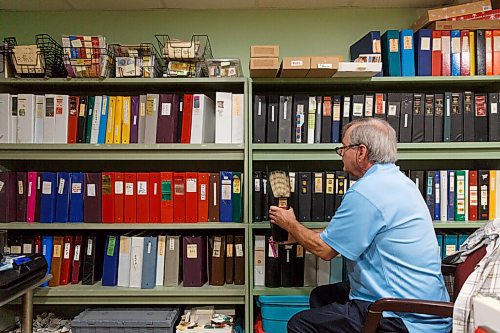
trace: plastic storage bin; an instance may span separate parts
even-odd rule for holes
[[[87,309],[74,318],[71,324],[73,333],[120,333],[124,332],[129,333],[171,333],[175,332],[175,327],[179,314],[179,310],[174,308],[154,309]]]
[[[263,322],[263,330],[267,333],[287,333],[287,323],[292,316],[301,311],[309,309],[309,296],[297,295],[292,296],[259,296],[257,304],[261,309],[261,314]]]

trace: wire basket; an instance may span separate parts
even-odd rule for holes
[[[115,65],[114,55],[112,49],[108,49],[103,36],[63,36],[64,63],[69,76],[80,78],[99,78],[114,77]]]
[[[164,66],[164,63],[157,50],[152,43],[142,43],[138,45],[130,45],[110,44],[109,48],[115,56],[115,76],[120,78],[125,77],[139,77],[146,78],[161,77]]]
[[[182,41],[170,38],[169,35],[155,35],[159,45],[161,55],[165,61],[164,76],[171,77],[208,77],[208,69],[205,60],[213,58],[212,51],[209,39],[207,35],[192,35],[191,41]]]
[[[67,73],[63,61],[63,49],[61,45],[57,43],[54,39],[47,34],[37,34],[35,37],[35,44],[29,45],[18,45],[15,37],[8,37],[4,39],[3,52],[7,61],[5,70],[9,73],[9,76],[24,78],[62,77],[66,77]]]

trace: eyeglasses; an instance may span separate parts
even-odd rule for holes
[[[346,150],[350,149],[348,148],[358,147],[362,144],[350,144],[352,145],[347,145],[335,148],[335,152],[340,156],[342,157]]]

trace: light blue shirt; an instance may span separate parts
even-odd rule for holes
[[[399,170],[395,164],[375,164],[347,191],[339,208],[327,227],[320,235],[321,239],[348,260],[348,273],[351,289],[349,298],[373,302],[381,298],[395,298],[449,301],[449,296],[447,292],[441,272],[441,261],[436,236],[427,206],[415,184]],[[451,328],[451,318],[441,318],[410,314],[383,313],[387,317],[401,317],[410,333],[417,332],[449,332]]]

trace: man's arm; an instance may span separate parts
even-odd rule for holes
[[[305,227],[297,221],[292,208],[288,210],[276,207],[277,206],[271,206],[269,214],[271,222],[287,230],[296,241],[302,245],[305,249],[324,260],[330,260],[339,254],[320,238],[320,233],[309,229]]]

